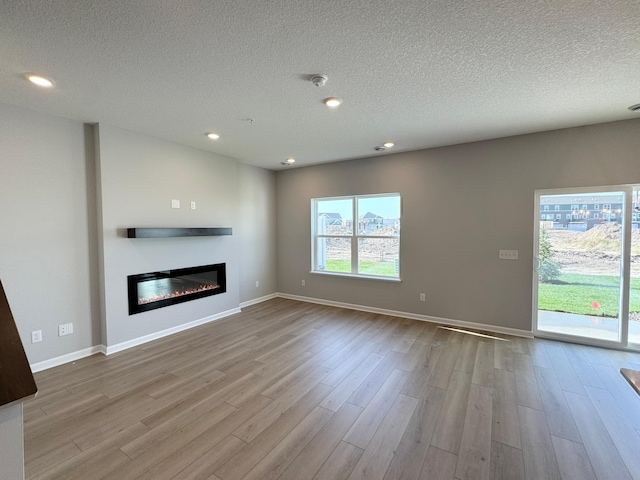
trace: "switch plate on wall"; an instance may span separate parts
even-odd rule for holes
[[[512,260],[518,260],[518,250],[499,250],[499,259]]]
[[[40,330],[36,330],[38,331],[34,331],[31,333],[31,337],[32,343],[42,342],[42,331]]]
[[[172,199],[171,202],[171,208],[175,209],[179,209],[180,207],[180,200],[176,199]]]
[[[196,208],[196,202],[191,200],[190,205],[191,210],[195,210]]]
[[[73,323],[69,323],[67,324],[59,325],[59,336],[63,336],[68,335],[73,333]]]

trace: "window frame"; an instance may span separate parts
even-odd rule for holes
[[[382,193],[359,195],[352,195],[311,198],[311,268],[309,273],[322,275],[359,278],[395,282],[401,282],[401,248],[400,241],[401,235],[399,230],[397,235],[379,235],[361,234],[358,230],[359,221],[358,200],[386,197],[399,199],[400,208],[398,220],[401,226],[402,208],[402,196],[399,192]],[[358,258],[360,238],[365,239],[398,239],[398,251],[397,272],[396,276],[376,275],[358,272],[359,258]],[[317,234],[318,222],[318,203],[322,201],[334,201],[336,200],[351,200],[352,214],[352,226],[350,235],[330,234]],[[341,272],[322,270],[318,270],[318,242],[319,238],[349,238],[351,243],[351,272]]]

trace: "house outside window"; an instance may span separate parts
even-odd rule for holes
[[[560,205],[555,205],[554,208],[555,211],[559,211],[560,209]]]
[[[316,273],[364,277],[396,279],[400,279],[400,232],[401,198],[399,193],[336,197],[316,198],[311,200],[311,231],[312,239],[311,272]]]

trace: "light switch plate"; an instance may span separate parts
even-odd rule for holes
[[[518,250],[499,250],[499,259],[510,260],[518,260]]]
[[[172,199],[171,202],[171,208],[175,209],[179,209],[180,207],[180,200],[176,199]]]

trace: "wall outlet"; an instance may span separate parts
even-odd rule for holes
[[[255,287],[258,288],[259,288],[259,282],[257,279],[255,282]]]
[[[40,330],[38,330],[36,331],[31,332],[31,339],[32,343],[42,342],[42,331]]]
[[[191,210],[196,210],[196,202],[191,200],[190,205]]]
[[[419,298],[421,302],[425,302],[426,300],[426,294],[424,293],[420,293]]]
[[[306,284],[305,280],[301,280],[301,285],[302,287],[306,286]]]
[[[180,200],[176,199],[172,199],[171,202],[171,208],[175,209],[179,209],[180,207]]]
[[[499,250],[499,259],[512,260],[518,260],[518,250]]]
[[[67,323],[69,324],[59,325],[59,336],[63,336],[68,335],[73,333],[73,323]]]

